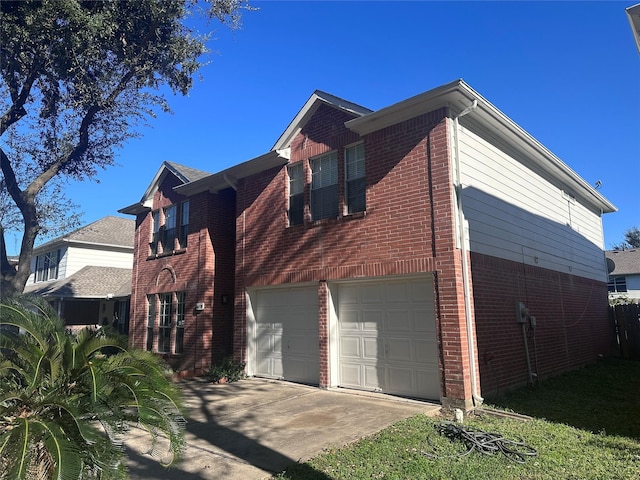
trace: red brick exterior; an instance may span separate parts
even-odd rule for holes
[[[498,393],[509,387],[528,382],[529,376],[522,325],[515,321],[517,302],[523,302],[536,319],[535,330],[526,323],[526,334],[532,371],[542,378],[583,365],[609,353],[613,331],[607,322],[607,285],[602,282],[520,263],[479,254],[471,254],[476,318],[476,327],[482,388],[485,394]]]
[[[137,216],[130,338],[133,344],[144,348],[146,335],[146,294],[173,291],[187,291],[187,324],[184,354],[167,357],[171,364],[192,374],[202,373],[211,363],[232,351],[236,360],[247,362],[247,288],[304,283],[317,284],[318,299],[320,387],[332,386],[329,352],[330,297],[328,283],[337,280],[420,274],[433,277],[441,398],[444,405],[469,409],[474,405],[471,372],[476,369],[476,385],[485,395],[529,380],[521,325],[515,322],[516,303],[524,302],[537,319],[536,330],[526,330],[532,370],[542,377],[586,363],[608,352],[611,335],[606,322],[607,284],[566,274],[473,253],[466,257],[472,273],[468,281],[471,343],[467,333],[462,254],[457,242],[448,113],[446,107],[360,137],[343,125],[353,117],[341,109],[321,104],[290,143],[290,163],[305,162],[305,224],[289,226],[287,166],[277,167],[237,179],[237,192],[227,188],[218,194],[202,193],[192,196],[188,248],[167,256],[149,257],[150,214]],[[344,147],[363,140],[366,166],[366,211],[318,221],[311,221],[309,158],[336,150],[338,157],[339,212],[345,212]],[[183,200],[172,189],[180,182],[169,174],[154,197],[153,210]],[[197,313],[195,302],[205,302],[205,311]],[[222,295],[229,295],[229,304],[221,304]]]
[[[468,348],[465,324],[460,251],[455,248],[454,211],[446,110],[442,109],[375,132],[361,139],[343,125],[351,117],[344,112],[322,105],[291,143],[291,163],[307,160],[311,157],[335,150],[338,154],[340,200],[344,200],[344,147],[360,140],[365,142],[367,201],[366,212],[313,222],[307,212],[305,224],[289,226],[287,215],[288,192],[286,166],[243,179],[238,184],[236,278],[235,349],[237,359],[246,360],[246,340],[245,289],[249,287],[318,281],[319,299],[321,387],[329,384],[326,281],[351,278],[432,273],[435,279],[438,308],[436,313],[440,347],[441,389],[443,398],[458,402],[471,399]],[[311,176],[306,164],[306,206],[310,197],[308,182]]]
[[[149,246],[152,225],[151,212],[137,215],[131,304],[130,343],[135,347],[146,348],[147,294],[175,292],[185,292],[185,310],[184,353],[165,355],[166,360],[175,369],[191,375],[203,373],[214,362],[232,353],[233,296],[235,261],[235,191],[228,189],[217,194],[201,193],[190,197],[189,233],[186,248],[167,254],[151,255]],[[172,188],[182,183],[174,176],[168,173],[154,196],[152,210],[157,210],[172,204],[178,204],[188,198],[176,194]],[[196,311],[196,304],[204,301],[205,307],[203,311]],[[222,295],[227,295],[228,303],[222,304]],[[171,345],[175,343],[175,329],[172,333]]]

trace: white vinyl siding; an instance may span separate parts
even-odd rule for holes
[[[75,273],[87,265],[104,267],[125,268],[132,268],[133,264],[133,249],[118,251],[108,250],[100,248],[87,246],[83,247],[74,247],[72,246],[68,248],[65,276],[68,277]]]
[[[465,128],[460,126],[459,137],[463,209],[468,231],[469,247],[471,251],[585,277],[606,281],[602,249],[603,245],[602,226],[599,213],[591,211],[574,198],[571,192],[566,192],[526,166]]]

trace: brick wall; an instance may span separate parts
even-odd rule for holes
[[[542,378],[581,366],[609,353],[613,332],[607,318],[607,285],[602,282],[520,263],[479,254],[471,254],[472,263],[477,337],[482,388],[483,395],[498,393],[509,387],[528,382],[529,377],[522,326],[516,322],[516,304],[523,301],[538,322],[534,332],[527,324],[526,333],[532,371]]]
[[[236,262],[237,266],[234,350],[238,360],[246,360],[246,310],[245,288],[249,287],[306,282],[319,282],[319,300],[321,385],[329,382],[326,281],[341,279],[436,272],[437,327],[439,342],[443,398],[466,405],[471,397],[466,334],[464,328],[464,300],[462,285],[460,252],[455,247],[448,132],[446,110],[442,109],[367,135],[365,139],[367,202],[366,213],[312,222],[308,214],[304,225],[287,226],[287,168],[278,168],[240,180],[238,187]],[[342,125],[351,117],[344,112],[322,105],[291,143],[291,164],[334,150],[338,151],[340,211],[344,211],[344,147],[361,139]],[[309,205],[310,193],[308,183],[305,190],[305,205]],[[305,165],[307,182],[311,179],[309,169]]]
[[[151,256],[149,246],[151,235],[151,213],[138,215],[136,225],[134,265],[133,269],[130,329],[130,343],[139,348],[146,348],[147,294],[185,291],[185,312],[184,353],[165,355],[166,359],[175,370],[183,370],[190,374],[199,374],[207,370],[211,363],[231,353],[233,332],[233,298],[235,259],[234,255],[235,243],[235,192],[228,189],[218,194],[201,193],[189,198],[190,204],[189,232],[186,248],[167,255]],[[176,194],[173,188],[181,182],[172,175],[167,175],[154,196],[153,211],[188,199]],[[205,302],[205,311],[195,311],[198,302]],[[222,304],[222,294],[229,296],[228,304]]]

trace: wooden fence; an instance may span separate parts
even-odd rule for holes
[[[629,304],[625,305],[618,305],[610,307],[609,312],[609,317],[615,327],[617,335],[620,356],[625,359],[631,359],[640,360],[640,304]]]

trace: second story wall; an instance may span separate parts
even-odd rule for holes
[[[568,188],[535,167],[530,160],[514,152],[508,153],[492,144],[469,129],[461,126],[459,132],[463,207],[468,229],[470,251],[606,282],[606,272],[604,264],[602,223],[600,213],[587,205]]]
[[[291,160],[288,166],[274,169],[242,179],[238,185],[237,258],[238,268],[247,286],[297,282],[430,271],[435,269],[428,259],[434,256],[431,230],[433,206],[429,200],[433,189],[429,177],[429,160],[432,150],[447,151],[446,110],[432,112],[372,133],[362,138],[344,127],[344,122],[351,118],[345,113],[322,105],[291,143]],[[325,155],[335,155],[337,172],[333,173],[338,197],[337,213],[327,218],[315,219],[313,186],[314,162]],[[365,203],[360,211],[348,212],[346,149],[363,144],[365,179]],[[304,207],[302,221],[293,222],[288,213],[292,205],[290,176],[292,167],[302,165],[302,199]]]

